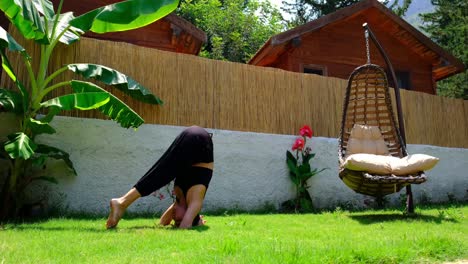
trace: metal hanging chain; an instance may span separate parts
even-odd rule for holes
[[[369,33],[367,29],[366,29],[364,33],[365,35],[366,47],[367,63],[368,64],[372,63],[371,62],[370,58],[370,54],[369,37]]]

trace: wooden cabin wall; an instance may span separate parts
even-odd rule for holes
[[[315,65],[322,65],[326,68],[327,76],[336,77],[344,79],[348,79],[350,74],[356,67],[366,63],[366,50],[364,34],[361,26],[365,18],[346,20],[336,23],[331,26],[326,26],[309,34],[302,35],[300,46],[296,48],[290,53],[285,53],[278,61],[277,67],[283,69],[296,72],[303,72],[303,67],[310,64]],[[394,67],[395,71],[405,71],[409,72],[411,80],[411,90],[433,94],[435,94],[434,83],[432,79],[432,67],[430,63],[424,60],[419,56],[383,31],[380,27],[377,26],[372,29],[379,41],[386,51]],[[371,43],[371,62],[385,67],[385,62],[375,47]]]
[[[166,20],[159,20],[157,22],[145,27],[128,31],[107,33],[105,34],[86,33],[86,37],[91,37],[96,39],[109,40],[129,43],[144,47],[155,48],[162,50],[188,54],[196,54],[200,49],[202,43],[189,34],[182,30],[178,35],[175,33],[171,27],[171,23]]]
[[[102,34],[87,32],[85,36],[97,39],[124,42],[140,46],[159,49],[161,50],[189,54],[198,54],[203,44],[203,42],[182,29],[176,28],[178,26],[173,26],[171,22],[165,18],[163,18],[155,22],[144,27],[132,30],[120,32],[114,32]],[[83,0],[79,1],[64,1],[62,9],[62,13],[71,11],[77,16],[85,13],[99,7],[118,2],[119,0]],[[56,8],[58,7],[60,0],[51,0]]]

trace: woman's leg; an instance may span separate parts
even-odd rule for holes
[[[197,166],[212,169],[213,153],[212,141],[208,133],[203,128],[192,126],[181,132],[175,139],[166,151],[160,158],[148,171],[144,176],[142,176],[134,186],[142,196],[146,196],[168,184],[184,171],[181,169],[191,166]],[[194,160],[207,161],[194,164]]]
[[[207,188],[201,184],[193,186],[188,190],[186,200],[187,205],[187,209],[181,223],[180,222],[179,228],[188,228],[192,227],[194,218],[198,215],[201,210]]]
[[[207,132],[203,128],[193,126],[186,129],[179,134],[163,155],[150,169],[134,186],[127,194],[119,198],[112,199],[110,203],[111,211],[106,224],[107,228],[111,228],[116,227],[127,207],[140,197],[148,195],[171,182],[180,173],[181,169],[187,166],[195,166],[213,169],[213,162],[193,164],[192,157],[197,157],[201,154],[208,162],[213,160],[212,142]],[[202,153],[192,153],[196,150],[199,150],[199,145],[203,145],[203,149]]]
[[[170,224],[174,218],[175,207],[175,203],[174,203],[170,205],[163,214],[160,219],[160,223],[159,224],[163,226],[166,226]]]
[[[173,180],[174,180],[179,170],[189,164],[190,160],[187,159],[190,157],[187,153],[190,148],[192,134],[189,133],[189,129],[186,129],[179,134],[165,152],[158,160],[137,182],[134,186],[142,196],[146,196],[168,184]]]
[[[176,178],[176,181],[175,185],[176,195],[178,194],[177,190],[181,188],[176,187],[185,186],[191,186],[187,189],[185,189],[184,194],[180,195],[183,199],[185,205],[187,209],[179,226],[181,228],[187,228],[198,225],[202,225],[206,222],[199,216],[200,209],[201,210],[207,189],[212,177],[213,168],[214,162],[206,163],[202,162],[193,164],[191,169],[186,172],[191,175],[183,175],[185,176],[181,182],[180,178],[178,183]]]
[[[119,197],[120,198],[115,198],[110,201],[110,213],[108,219],[106,223],[106,227],[107,229],[116,227],[127,207],[131,205],[136,200],[141,197],[141,195],[136,188],[133,188],[123,196]]]
[[[119,198],[115,198],[110,201],[110,213],[106,225],[107,228],[113,228],[117,226],[127,207],[140,197],[146,196],[166,185],[175,178],[180,157],[184,150],[183,148],[184,139],[187,133],[184,131],[180,134],[179,134],[166,151],[160,158],[138,181],[128,193]]]

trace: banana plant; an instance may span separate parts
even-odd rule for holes
[[[152,23],[174,11],[178,4],[178,0],[129,0],[112,4],[98,8],[77,17],[71,12],[61,13],[63,0],[55,10],[53,4],[50,0],[0,0],[0,9],[18,31],[26,40],[35,42],[40,46],[39,67],[33,68],[33,58],[28,53],[4,28],[0,27],[0,52],[3,70],[12,81],[12,87],[0,87],[0,112],[12,112],[18,116],[18,131],[7,136],[7,140],[1,143],[0,158],[7,163],[6,178],[1,186],[0,221],[15,217],[21,204],[20,194],[30,182],[38,180],[57,182],[54,178],[33,171],[43,167],[48,158],[63,160],[73,173],[77,175],[68,153],[57,148],[36,142],[36,136],[42,134],[52,134],[56,131],[50,124],[54,116],[64,110],[89,110],[96,109],[125,128],[138,128],[144,121],[136,112],[112,94],[94,83],[79,80],[55,81],[56,78],[65,72],[70,71],[82,77],[115,87],[136,100],[150,104],[162,104],[162,100],[130,77],[114,69],[101,65],[88,63],[70,64],[49,73],[47,69],[55,47],[60,43],[70,45],[78,41],[85,32],[104,33],[135,29]],[[7,56],[13,53],[19,53],[28,76],[17,76]],[[53,90],[67,88],[71,92],[46,100]]]

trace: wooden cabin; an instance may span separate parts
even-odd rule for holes
[[[399,87],[406,89],[428,93],[436,95],[436,82],[463,71],[465,65],[459,60],[436,44],[422,33],[398,16],[385,6],[376,0],[365,0],[272,37],[263,45],[249,62],[249,64],[267,67],[273,67],[295,72],[309,73],[348,79],[352,71],[358,66],[365,64],[367,60],[364,32],[362,25],[367,22],[385,50],[395,70]],[[372,63],[377,64],[385,68],[386,66],[376,47],[371,44],[370,55]]]
[[[103,34],[97,34],[89,32],[83,36],[99,39],[125,42],[133,44],[162,50],[188,54],[198,55],[202,46],[207,40],[206,33],[199,29],[189,22],[173,13],[147,26],[137,29],[128,31],[107,33]],[[118,2],[121,0],[65,0],[62,9],[61,13],[71,11],[77,16],[102,6]],[[61,0],[51,0],[56,10]]]

